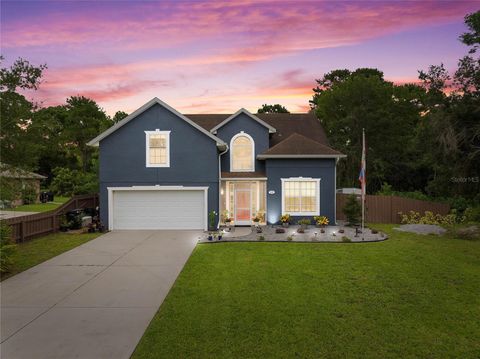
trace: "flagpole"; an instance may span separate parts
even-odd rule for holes
[[[364,169],[364,174],[363,172],[364,179],[362,183],[362,239],[364,238],[364,234],[365,216],[365,206],[366,186],[366,170],[365,145],[365,132],[363,127],[362,129],[362,167],[365,166]]]

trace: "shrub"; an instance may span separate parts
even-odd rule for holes
[[[8,272],[12,264],[12,257],[16,251],[16,245],[13,241],[11,237],[11,230],[9,226],[3,222],[0,222],[0,273]]]
[[[480,223],[480,206],[476,207],[469,207],[465,210],[464,214],[465,218],[465,221],[469,223],[473,222]]]
[[[341,242],[351,242],[351,239],[350,238],[346,236],[342,236],[341,240],[343,241]]]
[[[266,240],[264,239],[266,238],[262,235],[261,235],[257,237],[257,240],[262,241]]]
[[[293,237],[292,236],[288,236],[287,239],[287,241],[292,241],[293,239]]]
[[[208,215],[209,221],[210,230],[215,230],[216,228],[215,221],[216,223],[216,212],[212,210],[213,211],[210,211]]]
[[[306,218],[298,220],[298,224],[300,225],[304,225],[307,226],[311,224],[311,220]]]
[[[456,238],[467,240],[480,240],[480,229],[478,226],[475,225],[462,228],[451,229],[449,230],[450,234]]]
[[[347,221],[350,225],[355,225],[359,224],[361,215],[361,204],[358,200],[356,196],[356,195],[353,194],[348,196],[345,205],[343,209],[343,212],[346,217]]]
[[[37,193],[34,187],[30,185],[26,185],[25,188],[22,189],[22,198],[23,204],[31,204],[36,202],[37,198]]]
[[[401,224],[419,224],[442,225],[453,225],[462,221],[462,219],[459,219],[454,210],[454,212],[447,215],[443,216],[439,214],[435,214],[430,211],[425,211],[423,216],[418,212],[414,211],[410,211],[407,215],[400,212],[401,218]]]
[[[51,184],[51,190],[59,195],[70,196],[78,194],[85,194],[98,192],[98,181],[96,173],[86,173],[79,171],[66,168],[58,168],[58,167],[53,170],[54,178]]]

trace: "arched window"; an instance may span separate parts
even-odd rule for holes
[[[230,171],[237,171],[242,172],[254,171],[254,142],[252,137],[245,133],[241,132],[232,138],[230,148],[231,152],[230,159],[231,159],[230,166]]]

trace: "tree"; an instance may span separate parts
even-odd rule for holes
[[[285,107],[279,104],[270,105],[266,104],[263,104],[261,108],[258,109],[257,113],[290,113]]]
[[[473,47],[468,51],[472,54],[476,52],[480,44],[480,11],[469,14],[465,16],[465,22],[470,32],[466,32],[460,35],[460,41],[466,45]]]
[[[348,156],[338,163],[338,181],[340,186],[357,186],[362,147],[362,128],[365,128],[368,150],[367,172],[369,175],[368,188],[370,192],[378,190],[384,181],[392,184],[395,188],[407,190],[415,186],[415,175],[408,179],[402,173],[412,172],[411,158],[415,156],[409,143],[412,141],[422,108],[422,98],[424,91],[421,87],[413,85],[397,86],[383,79],[383,73],[376,69],[359,69],[353,72],[346,70],[334,70],[317,81],[319,86],[312,99],[317,116],[323,125],[332,146]]]
[[[34,168],[36,162],[39,144],[37,139],[33,138],[29,129],[32,114],[36,107],[36,105],[27,100],[25,97],[17,92],[18,89],[25,90],[36,90],[40,84],[40,80],[46,65],[41,65],[37,67],[33,66],[26,60],[19,58],[9,67],[2,67],[0,70],[0,116],[1,120],[0,149],[2,156],[2,161],[18,167],[30,168]],[[0,62],[4,61],[3,56],[0,56]]]
[[[92,100],[82,96],[74,96],[67,99],[66,110],[66,115],[63,133],[66,145],[71,149],[76,150],[79,156],[82,171],[86,172],[92,169],[90,161],[95,150],[91,147],[87,145],[89,141],[108,128],[113,123],[108,118],[104,111]]]
[[[355,194],[350,194],[347,198],[346,202],[343,208],[343,212],[346,218],[349,225],[358,225],[360,221],[361,213],[361,204],[357,198]]]
[[[465,16],[466,24],[470,31],[461,35],[460,40],[470,47],[469,52],[472,56],[467,55],[459,60],[458,67],[453,76],[453,83],[449,83],[451,77],[442,65],[438,66],[430,66],[427,72],[420,71],[420,77],[426,90],[427,96],[425,115],[417,131],[416,145],[421,148],[419,160],[423,162],[431,174],[424,189],[432,195],[453,196],[457,195],[473,198],[480,192],[480,185],[478,179],[480,171],[480,109],[480,58],[471,57],[476,53],[480,40],[480,11]],[[451,92],[448,96],[444,93]]]
[[[112,116],[112,120],[113,124],[114,124],[122,120],[129,115],[126,112],[122,111],[117,111],[113,117]]]

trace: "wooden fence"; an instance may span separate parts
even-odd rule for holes
[[[401,223],[401,217],[399,211],[405,214],[412,210],[422,214],[426,211],[430,211],[436,214],[447,215],[450,210],[450,206],[447,204],[413,199],[395,196],[371,195],[367,195],[365,211],[366,222],[375,223]],[[336,194],[336,216],[337,220],[346,220],[342,210],[349,195],[347,194]]]
[[[17,242],[21,242],[43,235],[59,231],[61,219],[61,216],[67,212],[75,209],[94,208],[98,206],[98,194],[90,194],[88,195],[81,195],[75,196],[59,207],[50,211],[30,215],[11,218],[3,220],[6,224],[10,225],[12,232],[12,238]]]

